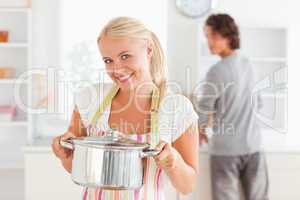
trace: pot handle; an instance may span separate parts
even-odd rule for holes
[[[143,158],[148,157],[152,157],[158,155],[161,151],[153,149],[147,149],[143,150],[140,154],[140,157]]]
[[[64,147],[65,148],[67,148],[73,150],[74,148],[74,143],[71,137],[70,139],[64,140],[61,139],[60,141],[60,145]]]

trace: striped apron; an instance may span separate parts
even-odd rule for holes
[[[160,184],[161,170],[157,167],[153,158],[147,157],[145,162],[146,164],[144,168],[144,176],[143,185],[141,189],[131,190],[122,190],[118,191],[114,190],[103,190],[100,188],[95,189],[89,188],[85,188],[83,200],[161,200],[160,196],[162,193]],[[142,139],[144,135],[134,135],[137,137],[135,139],[140,142],[147,142],[152,149],[159,143],[160,137],[158,127],[158,119],[159,97],[159,90],[155,86],[152,92],[151,107],[151,130],[149,134],[145,134],[144,140]],[[120,87],[114,86],[109,92],[100,105],[98,109],[92,118],[91,125],[96,126],[98,121],[105,109],[110,103],[119,90]]]

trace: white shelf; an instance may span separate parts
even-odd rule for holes
[[[0,79],[0,84],[26,84],[29,82],[26,80],[21,80],[13,78],[11,79]]]
[[[28,43],[24,42],[18,42],[20,43],[16,42],[16,43],[11,42],[11,43],[9,42],[7,43],[0,43],[0,48],[28,48],[29,44],[28,46]]]
[[[22,7],[0,7],[0,12],[10,12],[14,13],[12,12],[27,13],[31,11],[31,10],[30,8]]]
[[[27,126],[28,124],[28,122],[26,121],[15,121],[1,122],[0,120],[0,127],[4,127],[2,126],[8,127],[23,126]]]

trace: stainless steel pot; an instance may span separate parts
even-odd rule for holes
[[[74,150],[72,164],[72,180],[77,184],[87,187],[99,187],[104,189],[117,190],[127,190],[140,188],[143,184],[143,158],[156,155],[160,152],[149,148],[149,144],[145,143],[139,143],[132,140],[126,139],[117,135],[112,132],[109,136],[95,137],[90,136],[81,138],[76,138],[60,141],[62,146]]]

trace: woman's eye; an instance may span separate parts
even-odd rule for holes
[[[125,60],[130,56],[128,54],[125,54],[120,57],[122,58],[120,59]]]
[[[113,61],[109,59],[105,59],[104,62],[105,64],[109,64]]]

